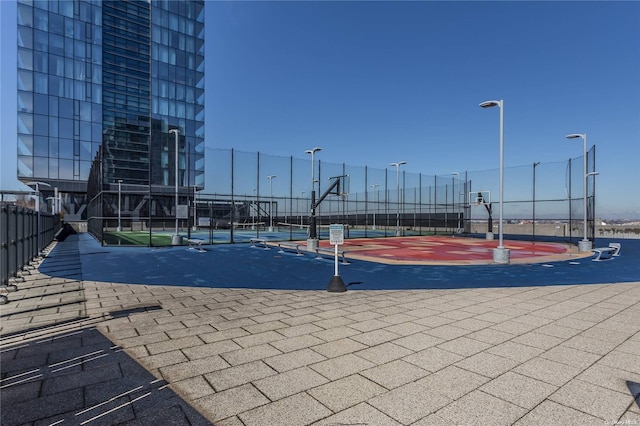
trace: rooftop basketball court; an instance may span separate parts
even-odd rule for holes
[[[498,246],[498,241],[473,238],[442,236],[416,236],[408,237],[347,239],[339,248],[345,251],[347,259],[355,259],[387,264],[410,265],[484,265],[493,263],[493,254],[492,250]],[[574,245],[558,243],[504,240],[504,247],[510,250],[511,263],[523,264],[561,261],[589,257],[593,256],[591,252],[579,253]],[[324,240],[319,243],[320,247],[330,247],[329,242]]]

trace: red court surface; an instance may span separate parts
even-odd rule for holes
[[[347,258],[356,259],[388,264],[423,265],[468,265],[489,264],[493,263],[493,249],[498,246],[498,240],[486,240],[474,238],[443,236],[420,236],[411,237],[347,239],[339,248],[345,252]],[[574,245],[555,243],[507,240],[503,240],[504,247],[510,250],[510,263],[539,263],[576,259],[592,256],[592,253],[579,253]],[[320,247],[331,247],[328,241],[320,241]]]

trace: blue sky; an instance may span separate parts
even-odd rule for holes
[[[304,150],[318,145],[324,149],[317,157],[328,162],[383,168],[393,161],[407,160],[406,171],[446,175],[456,170],[478,171],[498,168],[498,109],[483,110],[477,104],[488,99],[505,99],[505,167],[567,160],[582,155],[582,141],[564,139],[568,133],[587,133],[589,146],[597,145],[598,216],[617,215],[640,218],[640,2],[206,2],[206,143],[209,147],[305,158]],[[15,58],[15,31],[3,31],[0,76],[2,83],[1,107],[2,165],[0,188],[15,188]],[[2,29],[15,27],[15,5],[1,1]]]

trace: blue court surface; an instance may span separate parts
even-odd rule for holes
[[[252,246],[247,243],[208,246],[204,252],[183,246],[159,248],[139,247],[103,247],[88,234],[76,234],[59,243],[40,267],[40,272],[57,277],[65,277],[68,271],[55,268],[63,256],[79,256],[83,280],[134,284],[188,286],[198,287],[308,290],[324,290],[334,275],[334,260],[330,258],[319,259],[309,253],[299,257],[293,253],[280,253],[277,248],[266,249]],[[595,245],[604,246],[613,241],[622,243],[621,255],[610,260],[595,262],[590,258],[544,263],[496,265],[436,266],[391,265],[351,259],[348,265],[339,264],[339,274],[349,290],[453,289],[459,288],[508,287],[588,284],[640,281],[640,240],[624,239],[611,240],[599,238]]]

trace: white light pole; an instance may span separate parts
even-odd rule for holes
[[[509,250],[504,248],[503,243],[503,211],[504,177],[504,100],[491,100],[480,103],[480,107],[487,108],[498,106],[500,110],[500,149],[499,196],[499,244],[497,248],[493,250],[493,257],[494,263],[508,264],[510,260],[510,255]]]
[[[318,244],[318,240],[316,228],[316,220],[315,211],[316,213],[315,197],[316,195],[314,186],[315,182],[314,154],[323,149],[319,147],[315,147],[304,152],[311,155],[311,209],[309,225],[309,237],[307,240],[307,249],[311,251],[316,251]]]
[[[377,202],[374,198],[374,202],[373,221],[372,230],[376,230],[376,212],[378,205],[377,207]],[[378,184],[373,184],[369,185],[376,196],[377,196],[377,193],[376,188],[380,185]]]
[[[592,248],[592,242],[588,240],[587,235],[587,178],[589,174],[587,170],[587,134],[570,134],[565,137],[571,139],[581,138],[583,141],[583,239],[578,243],[579,251],[582,252],[589,252]]]
[[[458,184],[458,190],[456,193],[455,188],[455,180],[454,178],[453,185],[454,198],[453,203],[453,209],[458,219],[457,222],[457,226],[456,233],[460,231],[460,212],[458,211],[460,210],[456,210],[456,201],[458,204],[458,209],[461,207],[460,206],[460,172],[454,172],[453,171],[452,176],[457,176]]]
[[[299,205],[297,207],[300,217],[300,223],[299,228],[302,229],[303,229],[303,216],[301,211]],[[304,197],[305,191],[302,191],[301,194],[301,196],[303,204],[304,204]]]
[[[182,238],[179,234],[178,206],[178,178],[179,170],[178,151],[179,151],[178,147],[179,143],[178,139],[179,131],[178,129],[170,129],[168,133],[173,133],[175,136],[175,216],[176,214],[175,223],[175,233],[172,238],[172,245],[182,245]]]
[[[43,185],[48,187],[52,186],[50,184],[43,182],[33,181],[35,182],[27,182],[26,185],[35,185],[36,206],[37,218],[37,225],[36,229],[37,237],[36,241],[38,254],[40,251],[41,244],[40,227],[40,196],[39,185]]]
[[[118,221],[117,232],[121,232],[122,231],[121,222],[121,185],[123,181],[124,180],[120,179],[116,182],[118,182]]]
[[[270,221],[269,232],[273,232],[273,217],[272,188],[272,179],[276,177],[276,175],[270,175],[266,178],[269,179],[270,193],[270,213],[269,211]]]
[[[256,225],[256,220],[257,200],[256,195],[257,188],[252,189],[254,201],[252,203],[253,207],[251,210],[251,218],[252,222],[251,225],[251,229],[254,230]]]
[[[391,166],[395,166],[396,168],[397,184],[397,198],[398,202],[396,218],[396,234],[395,232],[396,237],[398,237],[402,234],[400,230],[399,220],[400,212],[400,196],[399,173],[399,169],[401,165],[407,164],[407,162],[405,161],[399,161],[401,162],[392,163],[388,164]]]

